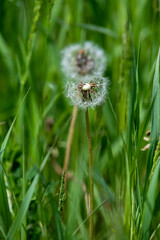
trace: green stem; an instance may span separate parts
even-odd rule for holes
[[[94,208],[94,190],[93,173],[93,163],[92,150],[91,139],[90,132],[89,117],[88,113],[88,109],[87,107],[85,114],[86,121],[87,133],[88,140],[89,154],[89,175],[90,191],[90,197],[89,201],[90,205],[90,215],[93,212]],[[93,240],[94,238],[94,218],[92,214],[89,219],[89,240]]]

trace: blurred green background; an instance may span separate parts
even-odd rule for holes
[[[160,114],[159,99],[159,62],[158,53],[160,42],[160,0],[121,0],[117,1],[105,0],[56,0],[0,0],[0,141],[1,145],[0,158],[1,162],[0,177],[0,239],[88,239],[88,220],[80,228],[75,234],[76,230],[87,217],[87,211],[85,199],[89,191],[88,174],[88,148],[85,119],[85,115],[83,109],[78,111],[75,127],[69,168],[72,178],[68,180],[67,189],[67,195],[62,216],[58,213],[58,198],[68,132],[73,108],[65,98],[65,77],[61,69],[61,50],[68,45],[74,43],[82,43],[87,40],[92,41],[100,46],[105,52],[107,56],[107,66],[104,76],[110,79],[109,95],[104,104],[93,110],[89,110],[94,163],[95,201],[95,208],[101,204],[99,209],[95,210],[95,239],[123,240],[128,239],[143,240],[160,239],[160,208],[159,203],[160,199],[159,168],[159,150],[154,161],[154,154],[159,136]],[[148,143],[143,140],[147,130],[152,130],[150,149],[145,151],[140,150]],[[39,166],[45,162],[46,153],[50,154],[43,170]],[[26,97],[18,113],[18,110],[27,92]],[[5,137],[10,127],[11,133]],[[102,204],[105,199],[109,199],[107,203]],[[16,115],[16,121],[12,122]]]

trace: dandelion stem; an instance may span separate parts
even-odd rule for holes
[[[92,150],[91,139],[90,132],[89,117],[88,113],[88,109],[87,107],[85,114],[86,119],[87,135],[88,139],[89,155],[89,175],[90,191],[90,198],[89,202],[90,208],[90,215],[93,212],[94,208],[94,190],[93,173],[93,163]],[[94,219],[92,214],[89,219],[89,240],[93,240],[94,238]]]
[[[64,169],[66,173],[65,180],[65,189],[67,185],[67,173],[69,164],[70,156],[71,149],[72,143],[73,134],[74,130],[75,123],[77,115],[78,108],[76,105],[73,109],[72,118],[69,130],[67,141],[67,146],[65,156],[64,162],[64,166],[63,169]]]

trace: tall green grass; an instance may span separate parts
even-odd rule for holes
[[[109,0],[66,1],[20,0],[7,1],[0,0],[0,146],[0,239],[54,239],[59,240],[88,239],[88,221],[89,217],[85,200],[89,193],[88,149],[84,111],[79,109],[75,126],[69,169],[71,178],[67,182],[66,198],[62,215],[58,213],[59,194],[68,132],[71,119],[72,108],[65,98],[64,89],[64,75],[60,67],[61,56],[60,51],[66,46],[76,42],[93,41],[105,50],[107,57],[107,67],[104,75],[110,79],[109,97],[103,105],[89,112],[93,149],[94,171],[94,187],[95,197],[94,201],[95,239],[126,240],[160,240],[160,194],[159,171],[160,144],[159,140],[160,122],[160,88],[159,65],[160,30],[159,25],[160,18],[159,14],[160,4],[158,0],[147,1],[143,0],[129,1],[121,0],[116,2]],[[151,130],[149,148],[144,151],[140,150],[148,143],[143,140],[147,130]]]

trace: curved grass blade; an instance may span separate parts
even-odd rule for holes
[[[159,157],[157,166],[156,167],[153,175],[151,181],[147,194],[145,203],[144,204],[144,210],[142,222],[142,234],[141,239],[146,240],[150,239],[149,238],[149,229],[152,221],[154,208],[155,204],[156,190],[158,182],[158,178],[160,169],[160,157]]]
[[[50,102],[44,110],[42,114],[43,119],[48,113],[53,106],[54,104],[60,96],[61,94],[61,92],[57,94],[53,99],[53,100],[50,101]]]
[[[1,153],[0,156],[0,160],[2,164],[3,161],[3,157],[6,146],[11,132],[14,124],[21,109],[30,90],[32,88],[30,87],[24,97],[22,101],[15,117],[7,133],[3,142],[1,146],[0,153]]]
[[[97,170],[99,169],[95,169],[94,176],[95,179],[98,183],[99,181],[99,183],[103,188],[106,192],[108,197],[109,201],[111,203],[112,207],[115,199],[115,197],[108,187],[104,179],[101,175],[99,171]]]
[[[159,137],[160,125],[160,93],[159,74],[159,61],[160,49],[157,57],[156,66],[154,77],[153,88],[152,96],[152,100],[155,99],[152,112],[152,123],[150,140],[150,144],[148,156],[147,163],[146,179],[145,184],[145,189],[148,183],[148,179],[152,166],[154,154]]]
[[[102,206],[107,202],[110,200],[106,199],[96,207],[87,217],[80,225],[74,232],[72,236],[73,238],[79,230],[82,226],[82,225],[86,223],[86,222],[90,217],[92,215]]]
[[[160,227],[160,222],[152,234],[149,240],[152,240],[154,237],[157,231]]]
[[[78,26],[85,29],[92,31],[98,32],[106,35],[116,39],[119,38],[118,34],[109,29],[108,29],[104,27],[99,26],[91,24],[81,23],[83,24],[79,24],[79,26],[77,23]]]
[[[4,153],[8,140],[14,124],[21,109],[28,94],[30,90],[30,87],[29,89],[24,97],[17,113],[6,135],[1,147],[0,152],[1,152],[0,157],[0,164],[1,162],[0,169],[0,204],[0,212],[2,219],[4,231],[6,232],[8,231],[11,224],[11,215],[10,213],[8,200],[6,191],[6,187],[3,174],[3,170],[2,166]]]
[[[51,153],[51,150],[50,150],[45,157],[42,163],[40,168],[40,172],[35,175],[34,180],[33,180],[31,185],[28,190],[23,200],[19,210],[13,223],[7,235],[7,239],[10,240],[14,239],[14,237],[15,233],[19,230],[23,222],[24,218],[26,214],[30,203],[35,189],[39,179],[40,173],[44,168]]]
[[[1,226],[0,227],[0,232],[1,232],[4,239],[6,239],[6,236]],[[1,239],[1,234],[0,237]]]
[[[69,24],[62,20],[57,18],[55,21],[61,25],[65,26],[66,28],[71,27],[77,27],[85,29],[96,32],[98,32],[113,38],[116,39],[120,39],[120,36],[115,32],[107,28],[91,24],[84,23],[78,24],[80,23],[74,24]]]

